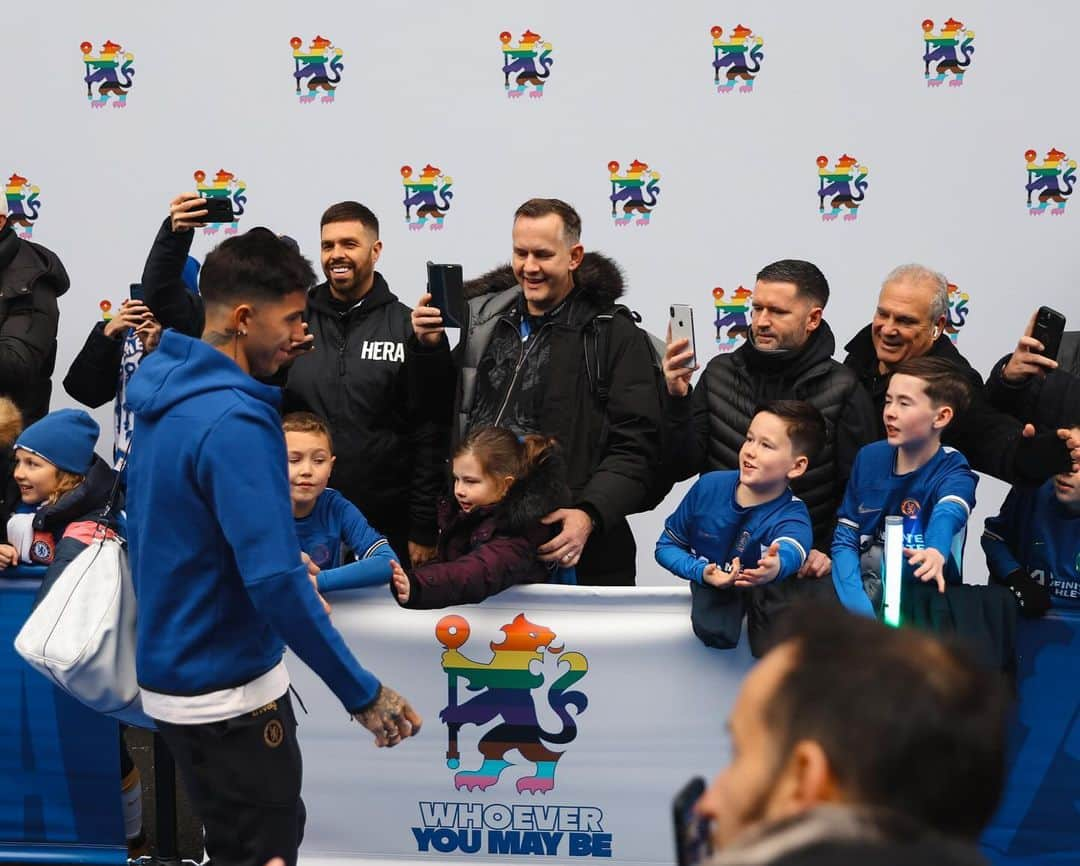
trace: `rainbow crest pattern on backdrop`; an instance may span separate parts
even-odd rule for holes
[[[1031,216],[1041,216],[1051,204],[1056,205],[1050,209],[1053,216],[1064,215],[1067,199],[1073,194],[1076,178],[1077,161],[1073,159],[1066,160],[1066,153],[1053,148],[1047,154],[1041,166],[1037,160],[1037,152],[1033,149],[1026,151],[1025,157],[1027,172],[1027,206]],[[1038,193],[1038,204],[1032,202],[1032,193]]]
[[[39,217],[39,210],[42,205],[39,199],[40,188],[30,183],[28,179],[14,172],[9,178],[5,186],[5,195],[7,210],[7,223],[12,226],[19,237],[28,240],[32,237],[34,224]]]
[[[499,718],[498,724],[483,733],[477,745],[483,763],[475,770],[460,770],[454,774],[455,789],[485,790],[497,784],[502,773],[513,764],[505,758],[512,750],[534,765],[534,773],[516,779],[517,793],[546,793],[555,789],[555,769],[564,752],[554,751],[550,746],[570,744],[578,735],[576,718],[589,706],[584,693],[567,689],[588,674],[588,661],[580,652],[564,652],[564,647],[553,643],[557,635],[549,628],[532,623],[521,613],[501,628],[505,638],[499,643],[491,642],[492,659],[480,664],[459,652],[470,636],[470,625],[461,615],[447,615],[437,622],[435,632],[439,643],[443,645],[442,666],[448,677],[448,704],[439,714],[448,729],[447,767],[454,770],[459,767],[458,732],[464,724],[482,725]],[[544,651],[566,669],[548,688],[547,702],[563,724],[561,731],[547,732],[540,726],[533,692],[544,684],[544,674],[531,671],[532,661],[544,662]],[[466,681],[468,690],[480,693],[463,703],[458,703],[458,680]],[[574,716],[567,708],[574,707]]]
[[[762,49],[764,40],[750,29],[739,24],[731,32],[727,39],[723,38],[723,27],[713,26],[710,31],[714,50],[714,83],[719,94],[731,93],[738,82],[742,82],[738,88],[740,93],[751,93],[764,56]]]
[[[649,225],[651,214],[657,203],[660,191],[659,181],[660,173],[650,169],[647,163],[634,159],[624,175],[619,174],[620,162],[612,161],[608,163],[609,178],[611,185],[610,199],[612,208],[611,213],[615,225],[620,227],[628,225],[633,219],[633,214],[637,213],[636,225],[641,226]],[[621,216],[617,211],[621,202]]]
[[[725,290],[721,287],[715,287],[712,291],[715,308],[716,343],[719,353],[728,353],[738,348],[747,338],[750,322],[750,308],[752,292],[740,284],[730,297],[725,297]]]
[[[968,305],[970,298],[968,293],[960,290],[957,285],[948,282],[948,315],[945,330],[952,342],[956,343],[961,329],[965,325],[967,317],[970,312]]]
[[[924,75],[928,87],[940,87],[950,75],[949,88],[963,86],[965,74],[971,64],[974,51],[974,31],[969,29],[962,32],[963,23],[950,17],[942,26],[939,34],[934,34],[934,21],[928,18],[921,23],[924,34]],[[931,72],[931,64],[935,64],[933,75]]]
[[[540,42],[541,36],[527,29],[521,36],[517,46],[512,45],[512,34],[508,31],[501,32],[499,38],[502,45],[504,85],[508,98],[516,99],[521,97],[531,84],[530,99],[539,99],[543,97],[546,80],[550,75],[554,60],[551,56],[552,46],[551,42]],[[515,75],[516,88],[511,86],[510,75]]]
[[[847,209],[843,216],[844,221],[855,221],[868,186],[866,179],[870,169],[862,165],[858,165],[858,160],[845,153],[837,161],[834,167],[830,169],[828,156],[822,155],[818,156],[816,161],[819,178],[819,210],[823,221],[834,221],[842,213],[842,209]],[[828,212],[824,200],[831,197]]]
[[[303,48],[303,40],[297,36],[291,37],[290,42],[294,64],[293,74],[298,101],[302,104],[314,103],[318,95],[318,91],[322,90],[321,102],[325,104],[333,103],[344,65],[341,61],[344,55],[343,51],[333,45],[331,40],[317,35],[307,48]]]
[[[129,51],[121,54],[123,47],[109,40],[102,44],[99,55],[93,55],[93,44],[89,41],[85,41],[80,44],[85,71],[84,79],[87,89],[87,98],[92,108],[96,109],[104,107],[114,97],[113,108],[126,108],[127,95],[132,87],[135,74],[133,53]],[[98,85],[96,98],[93,92],[94,84]]]
[[[209,223],[203,229],[205,235],[214,235],[224,226],[224,234],[229,235],[236,234],[238,230],[238,219],[244,212],[244,206],[248,199],[244,194],[247,188],[243,181],[236,178],[234,174],[220,168],[211,182],[206,182],[206,173],[201,170],[195,171],[193,175],[197,185],[197,191],[200,197],[208,199],[225,199],[231,201],[233,216],[232,222],[224,223]]]
[[[420,231],[428,224],[431,231],[436,231],[444,229],[444,220],[454,194],[451,190],[453,181],[451,177],[443,174],[441,169],[430,164],[424,166],[418,178],[413,178],[413,168],[409,165],[402,166],[400,170],[405,191],[404,205],[405,209],[405,219],[411,231]]]

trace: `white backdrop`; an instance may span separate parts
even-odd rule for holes
[[[117,305],[140,272],[146,252],[172,195],[194,187],[193,172],[227,170],[244,182],[247,201],[240,229],[263,223],[297,238],[308,255],[317,259],[318,217],[328,203],[349,197],[364,201],[381,216],[385,248],[380,268],[400,297],[412,303],[422,290],[425,260],[458,261],[472,275],[508,258],[511,211],[526,197],[551,194],[571,200],[583,215],[585,245],[616,257],[629,276],[628,302],[661,334],[671,301],[694,304],[701,357],[715,346],[712,289],[751,286],[759,266],[782,257],[810,258],[825,270],[834,293],[826,314],[842,344],[869,320],[881,276],[898,263],[917,259],[944,271],[970,300],[958,346],[983,373],[1010,349],[1032,309],[1043,302],[1076,316],[1076,203],[1059,215],[1028,215],[1025,152],[1034,149],[1038,166],[1053,147],[1065,153],[1058,175],[1080,151],[1080,125],[1073,91],[1080,66],[1071,36],[1076,8],[1069,2],[894,2],[857,9],[842,3],[636,4],[555,0],[542,5],[500,2],[226,3],[192,0],[182,5],[39,1],[5,5],[0,17],[9,75],[0,174],[26,178],[26,186],[9,192],[21,201],[36,187],[40,211],[32,236],[61,254],[74,284],[63,302],[54,406],[71,404],[58,384],[106,299]],[[951,16],[973,33],[975,53],[961,86],[930,87],[924,75],[922,20],[931,17],[937,30]],[[760,36],[763,59],[751,92],[718,93],[713,78],[713,25],[727,38],[738,23]],[[818,207],[818,155],[834,164],[846,153],[867,169],[868,190],[855,220],[824,221]],[[293,80],[292,36],[309,45],[319,34],[341,51],[344,68],[332,101],[300,101]],[[401,167],[407,163],[417,175],[429,163],[451,178],[453,197],[441,231],[406,226]],[[646,225],[612,223],[608,162],[618,161],[623,174],[636,158],[659,174],[659,199]],[[507,98],[499,33],[512,33],[511,49],[528,29],[550,44],[551,72],[538,99],[531,84],[521,98]],[[134,85],[96,110],[88,99],[81,42],[90,41],[94,58],[108,39],[133,55]],[[675,581],[652,567],[652,545],[673,502],[636,520],[643,583]],[[974,535],[1005,489],[995,482],[983,482]],[[981,554],[969,544],[969,578],[981,571]],[[220,234],[196,241],[195,255],[203,256]]]

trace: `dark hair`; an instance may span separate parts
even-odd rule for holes
[[[904,360],[892,369],[892,373],[906,375],[920,379],[924,383],[926,395],[934,407],[948,406],[952,408],[955,414],[967,409],[971,401],[971,386],[963,372],[955,363],[943,358],[923,356]]]
[[[807,603],[781,623],[775,637],[793,647],[795,657],[765,704],[764,721],[777,743],[780,762],[800,740],[813,740],[823,748],[838,785],[861,805],[899,812],[949,835],[975,838],[993,816],[1005,779],[1006,716],[1010,700],[1001,675],[979,667],[962,648],[911,628],[895,629],[839,609]]]
[[[810,403],[798,400],[774,400],[759,404],[753,415],[764,412],[777,416],[785,423],[787,434],[792,444],[793,452],[797,455],[805,455],[810,463],[820,454],[826,442],[827,434],[826,422],[821,412]]]
[[[200,293],[207,305],[237,304],[244,301],[261,300],[277,301],[298,291],[305,291],[315,283],[315,275],[308,260],[301,255],[295,244],[284,241],[267,228],[257,227],[222,242],[207,255],[199,275]]]
[[[339,202],[328,207],[322,215],[320,222],[320,228],[331,223],[355,221],[360,223],[373,233],[375,237],[379,238],[379,222],[374,213],[367,206],[352,200]]]
[[[797,288],[797,294],[824,308],[828,301],[830,293],[828,282],[821,270],[811,262],[792,259],[785,259],[768,264],[757,273],[756,279],[760,281],[793,283]]]
[[[512,476],[516,481],[527,477],[533,468],[548,458],[558,446],[555,438],[532,434],[520,438],[507,428],[491,427],[481,427],[470,432],[454,451],[453,458],[469,453],[473,454],[481,465],[485,474],[497,478]]]
[[[313,413],[299,411],[286,414],[282,420],[282,428],[285,433],[292,432],[311,433],[324,436],[327,440],[330,453],[333,454],[333,439],[329,428],[325,420]]]
[[[572,206],[564,201],[554,198],[533,198],[523,203],[516,211],[514,216],[515,222],[519,217],[538,218],[553,214],[559,215],[563,223],[563,232],[565,240],[571,245],[579,243],[581,234],[582,224],[580,216]]]

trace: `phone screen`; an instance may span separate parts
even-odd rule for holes
[[[704,792],[705,786],[703,777],[695,777],[688,782],[676,795],[673,801],[673,815],[677,862],[678,866],[697,866],[711,855],[711,845],[708,822],[694,812],[694,806]]]
[[[427,262],[428,291],[432,297],[431,305],[441,310],[444,326],[453,327],[461,327],[461,322],[464,317],[463,282],[463,270],[460,264],[440,264]]]

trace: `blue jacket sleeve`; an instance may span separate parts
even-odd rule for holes
[[[837,517],[838,521],[834,534],[831,553],[832,561],[832,580],[839,599],[847,610],[873,618],[873,607],[863,588],[860,558],[860,527],[857,510],[860,461],[857,456]]]
[[[947,558],[950,554],[954,536],[964,528],[972,510],[975,506],[975,493],[978,477],[968,466],[965,459],[960,464],[951,469],[936,489],[938,500],[935,504],[926,532],[926,544],[936,549]]]
[[[275,415],[243,407],[226,414],[208,434],[200,450],[198,466],[199,486],[206,494],[231,549],[246,590],[255,608],[265,617],[280,637],[328,686],[351,713],[366,707],[378,696],[379,681],[358,663],[319,602],[303,565],[290,504],[285,447]],[[236,472],[235,467],[249,464],[252,453],[267,455],[260,471]]]
[[[339,493],[333,500],[333,507],[338,513],[338,522],[341,527],[342,540],[356,553],[357,561],[346,565],[320,572],[317,578],[319,592],[327,592],[343,589],[380,585],[388,583],[391,573],[390,562],[398,558],[386,539],[372,528],[358,508]]]
[[[775,581],[783,580],[798,571],[802,566],[813,543],[813,532],[808,513],[804,504],[796,502],[802,513],[789,516],[774,525],[770,543],[779,542],[780,569]]]
[[[707,562],[691,553],[689,539],[698,497],[699,481],[693,485],[676,510],[665,522],[665,528],[657,542],[655,550],[656,561],[667,570],[678,576],[701,584]]]
[[[1015,551],[1017,539],[1021,534],[1019,521],[1030,514],[1034,504],[1026,489],[1014,487],[1007,496],[998,515],[986,519],[981,544],[987,559],[988,568],[992,576],[1003,578],[1023,567],[1017,558]]]

